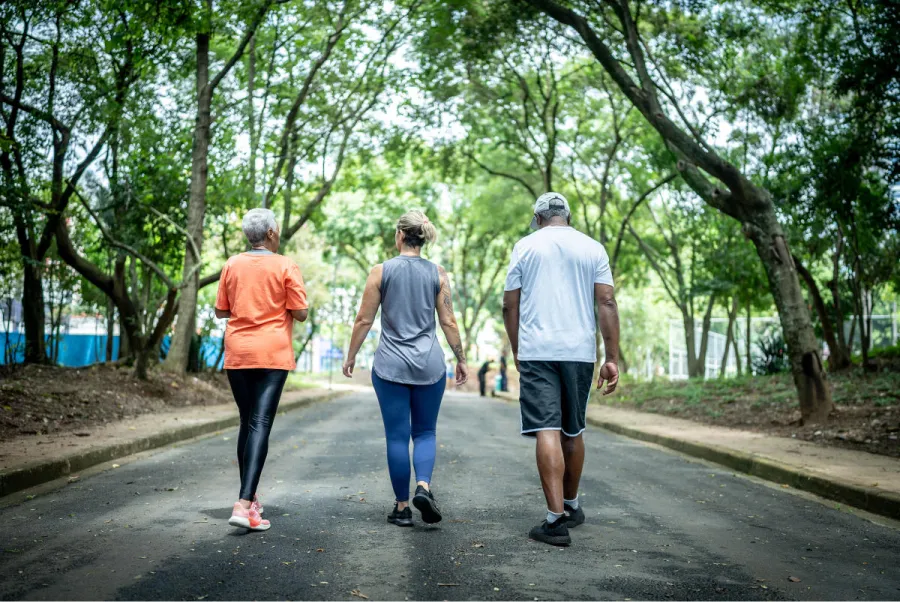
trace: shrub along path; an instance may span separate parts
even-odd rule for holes
[[[836,408],[827,426],[800,426],[795,387],[789,374],[696,381],[623,382],[615,395],[606,397],[595,395],[593,401],[606,405],[666,415],[714,425],[733,427],[840,447],[896,457],[900,457],[900,372],[865,373],[855,369],[829,376]]]

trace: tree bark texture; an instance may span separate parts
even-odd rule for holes
[[[202,252],[203,226],[205,216],[210,135],[212,89],[209,85],[209,32],[197,33],[196,43],[197,67],[196,81],[197,91],[197,116],[193,138],[191,179],[186,232],[192,238],[197,249]],[[186,241],[183,275],[183,285],[179,306],[179,314],[171,340],[169,352],[162,367],[171,373],[183,374],[187,366],[191,339],[195,331],[196,311],[199,282],[198,268],[201,258],[194,256],[194,248],[190,241]]]

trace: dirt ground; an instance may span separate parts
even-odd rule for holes
[[[842,447],[900,458],[900,373],[893,372],[868,373],[854,370],[828,376],[836,408],[827,424],[802,426],[793,382],[789,374],[702,381],[686,381],[622,382],[617,393],[610,397],[595,396],[593,401],[614,406],[670,415],[709,424],[747,429],[774,435],[797,438],[824,445]]]
[[[219,374],[205,374],[200,377],[191,375],[181,380],[154,371],[147,382],[134,379],[131,369],[106,365],[97,365],[81,368],[70,368],[28,365],[11,368],[3,367],[0,373],[0,438],[71,431],[77,436],[80,429],[186,406],[203,406],[232,402],[225,375]]]

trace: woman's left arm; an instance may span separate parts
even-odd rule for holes
[[[436,299],[436,307],[440,324],[448,343],[457,359],[456,374],[456,385],[461,386],[468,380],[468,371],[466,358],[452,304],[452,294],[449,277],[443,267],[438,266],[440,281],[440,287]]]
[[[360,307],[353,328],[348,354],[343,366],[343,373],[346,377],[351,378],[355,363],[355,358],[359,351],[374,322],[381,300],[380,288],[382,279],[382,265],[378,264],[372,269],[367,279]]]

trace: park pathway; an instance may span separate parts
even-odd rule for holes
[[[366,599],[641,599],[899,599],[900,591],[900,532],[802,496],[590,427],[587,432],[588,459],[581,494],[589,522],[573,531],[573,547],[560,550],[530,541],[526,533],[545,511],[533,459],[533,443],[518,436],[519,420],[515,405],[458,394],[447,394],[439,426],[435,490],[446,520],[434,528],[401,529],[385,523],[391,495],[385,466],[383,433],[374,394],[366,391],[278,416],[261,489],[266,515],[275,524],[270,532],[245,534],[226,525],[238,484],[233,455],[236,431],[165,450],[0,511],[0,599]]]

